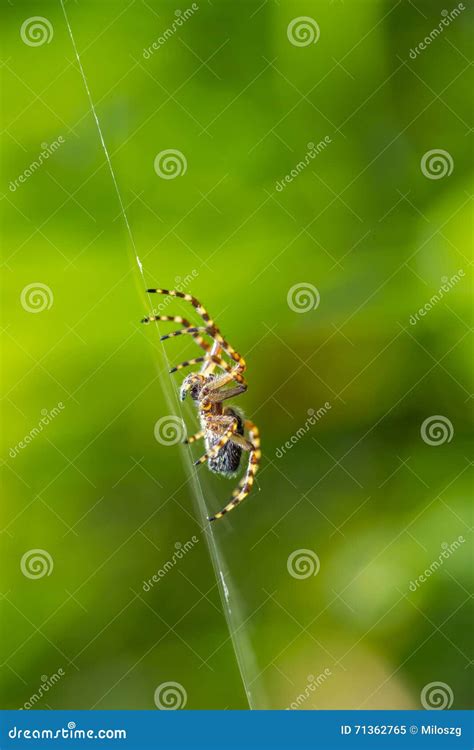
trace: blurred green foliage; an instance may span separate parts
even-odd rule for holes
[[[440,680],[453,690],[455,709],[468,707],[470,679],[469,547],[465,543],[415,592],[409,586],[457,537],[470,538],[468,434],[470,334],[470,145],[469,60],[472,14],[467,9],[413,61],[408,54],[441,21],[442,2],[318,2],[242,0],[199,3],[199,9],[148,58],[143,54],[178,18],[173,2],[68,2],[66,7],[149,286],[171,288],[193,276],[189,290],[207,306],[229,340],[247,358],[249,389],[239,402],[261,428],[264,457],[257,490],[237,511],[214,527],[247,645],[241,659],[249,666],[253,706],[284,708],[306,689],[308,675],[331,674],[301,708],[418,708],[422,686]],[[2,164],[4,381],[2,599],[3,707],[20,708],[60,667],[66,674],[35,706],[41,708],[154,708],[154,688],[171,679],[186,687],[188,709],[247,707],[247,703],[179,448],[159,445],[154,436],[155,421],[170,412],[162,390],[170,384],[157,332],[138,323],[149,309],[59,3],[13,2],[2,7],[4,160]],[[318,43],[299,48],[288,41],[287,24],[298,15],[312,16],[321,28]],[[287,573],[287,557],[296,549],[314,550],[320,561],[320,574],[299,581]],[[55,564],[51,574],[33,581],[21,574],[20,561],[26,550],[47,549]],[[187,173],[173,180],[162,180],[154,170],[155,155],[170,147],[186,155]],[[428,179],[419,166],[426,151],[442,148],[453,157],[453,173],[441,179]],[[29,47],[19,33],[26,18],[45,15],[55,31],[50,43]],[[421,440],[420,425],[432,414],[451,420],[453,440],[433,447]],[[300,315],[286,303],[289,288],[305,281],[321,293],[318,308]],[[39,281],[55,296],[51,308],[33,315],[20,304],[22,289]],[[213,512],[226,503],[234,485],[201,469],[207,504]],[[466,274],[415,326],[409,320],[459,268]],[[148,592],[142,586],[195,534],[200,541]],[[325,135],[331,142],[283,191],[275,187]],[[8,186],[60,135],[65,143],[16,190]],[[25,449],[9,453],[60,401],[65,408]],[[280,458],[277,452],[326,401],[332,408]],[[184,337],[166,343],[172,365],[198,352]],[[166,314],[190,312],[172,301]]]

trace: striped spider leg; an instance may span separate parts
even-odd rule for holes
[[[242,373],[246,368],[245,360],[223,337],[219,329],[203,306],[195,297],[179,291],[159,289],[148,289],[147,292],[181,298],[193,306],[206,325],[199,327],[191,327],[185,320],[183,328],[161,337],[161,341],[180,335],[187,334],[200,337],[203,343],[202,334],[210,336],[213,340],[214,344],[218,344],[220,349],[232,359],[235,364],[234,369],[219,355],[218,351],[210,352],[204,357],[199,357],[183,362],[172,368],[171,373],[192,365],[207,362],[211,360],[216,364],[229,372],[233,371],[237,382],[245,383]],[[166,316],[167,321],[173,318]],[[144,319],[147,323],[151,318]]]
[[[206,452],[195,462],[196,466],[206,463],[212,472],[227,476],[233,476],[239,467],[243,451],[249,453],[249,459],[245,474],[234,491],[231,500],[217,513],[208,520],[218,520],[243,501],[250,493],[259,467],[261,456],[259,430],[251,420],[245,420],[239,411],[222,402],[246,392],[247,386],[243,374],[246,368],[245,360],[223,337],[218,327],[198,300],[190,295],[178,291],[149,288],[148,292],[178,297],[192,304],[204,322],[205,326],[191,326],[187,320],[178,316],[153,316],[146,318],[142,322],[150,322],[154,320],[173,321],[181,324],[183,328],[160,337],[164,340],[180,335],[192,335],[196,341],[205,351],[204,355],[187,360],[172,368],[172,373],[189,366],[201,363],[201,369],[186,376],[180,387],[181,400],[189,393],[196,405],[202,429],[184,442],[192,443],[204,438]],[[207,343],[205,336],[211,337],[212,345]],[[232,360],[232,365],[224,358],[224,354]],[[216,375],[216,369],[222,371]],[[244,435],[247,430],[248,438]]]

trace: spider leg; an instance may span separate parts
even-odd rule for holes
[[[203,362],[207,362],[210,358],[207,356],[200,356],[183,362],[174,367],[170,370],[170,374],[189,366]]]
[[[232,388],[225,390],[221,390],[215,391],[212,389],[207,396],[207,399],[213,403],[219,403],[224,401],[235,396],[239,395],[247,390],[247,385],[242,383]]]
[[[175,322],[187,327],[191,325],[189,321],[181,316],[152,315],[145,317],[140,321],[144,324],[147,324],[151,322],[157,321],[168,322]]]
[[[253,444],[244,437],[238,434],[231,435],[230,442],[231,442],[237,445],[245,451],[253,451]],[[239,487],[243,486],[239,483]],[[245,480],[241,480],[242,483]],[[235,490],[233,491],[237,494]]]
[[[237,368],[234,368],[221,375],[204,387],[201,392],[201,402],[205,400],[209,402],[217,403],[247,390],[247,386],[244,382],[240,382],[235,388],[223,391],[222,388],[234,379],[234,373]]]
[[[196,311],[205,322],[209,330],[209,334],[234,361],[239,364],[242,370],[245,370],[246,364],[243,358],[223,337],[219,329],[206,310],[196,298],[188,294],[174,290],[156,289],[148,289],[147,292],[165,295],[180,298],[192,304]]]
[[[238,366],[234,368],[219,356],[217,355],[208,354],[208,355],[199,357],[184,361],[171,369],[169,373],[173,373],[184,368],[185,367],[200,363],[212,363],[220,367],[229,373],[232,373],[232,379],[239,383],[245,383],[243,376],[240,373]],[[202,372],[204,372],[203,368]]]
[[[232,510],[246,498],[252,489],[253,483],[260,464],[261,456],[259,431],[255,424],[248,420],[244,423],[248,429],[252,444],[252,450],[250,451],[248,467],[245,476],[241,482],[238,489],[234,492],[233,499],[220,511],[208,519],[210,521],[218,520],[224,515]]]
[[[154,289],[147,289],[147,293],[154,293],[183,299],[188,302],[190,302],[207,325],[216,327],[208,313],[198,300],[194,297],[188,294],[176,290]]]
[[[160,337],[161,342],[162,341],[181,335],[187,334],[206,333],[208,328],[202,327],[193,327],[188,325],[188,326],[178,330],[169,333]]]
[[[238,420],[232,417],[230,420],[230,424],[222,436],[209,451],[194,462],[195,467],[204,463],[209,459],[215,457],[218,453],[229,441],[237,429],[238,425]],[[227,422],[230,418],[221,418],[220,422]]]
[[[142,323],[146,324],[157,321],[164,322],[175,322],[181,324],[186,327],[182,330],[188,330],[191,326],[189,321],[181,316],[152,315],[142,319]],[[196,328],[194,336],[196,343],[207,352],[211,350],[211,346],[205,341],[201,335],[196,335],[201,329]],[[177,334],[178,333],[172,333],[165,337],[161,337],[161,340]]]
[[[220,350],[224,351],[233,361],[237,363],[242,371],[246,370],[246,365],[245,361],[222,337],[216,330],[216,328],[188,326],[181,329],[169,333],[161,337],[160,341],[163,341],[177,336],[189,334],[202,341],[202,336],[197,334],[207,335],[211,337]]]
[[[200,374],[207,376],[213,373],[217,366],[216,362],[211,359],[211,360],[203,364],[200,370]],[[210,355],[212,357],[216,357],[220,356],[220,352],[221,350],[219,344],[214,340],[211,350]]]
[[[249,438],[253,441],[253,445],[256,449],[260,449],[260,445],[259,432],[257,427],[249,420],[245,420],[245,426],[249,433]],[[232,497],[236,497],[239,493],[241,489],[244,485],[246,480],[246,475],[240,480],[237,488],[232,492]],[[255,436],[255,429],[258,432]]]
[[[196,432],[195,434],[190,436],[183,440],[184,445],[185,444],[190,444],[198,440],[203,438],[204,434],[203,430]]]

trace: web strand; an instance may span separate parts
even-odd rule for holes
[[[256,707],[251,686],[252,675],[254,682],[258,672],[256,666],[256,659],[243,626],[245,623],[237,589],[229,572],[225,572],[224,558],[216,539],[212,524],[207,521],[207,510],[202,488],[195,469],[192,464],[190,448],[183,446],[182,454],[189,482],[192,488],[199,514],[201,529],[205,537],[230,636],[239,670],[249,705],[251,709]],[[60,0],[62,9],[81,77],[86,91],[90,107],[109,169],[137,268],[140,275],[144,296],[147,288],[143,266],[138,254],[134,238],[100,123],[66,10],[64,0]],[[183,420],[181,405],[173,389],[169,378],[165,379],[160,378],[160,384],[170,412],[179,412],[179,418]],[[161,349],[163,359],[169,371],[169,362],[166,351],[162,342]],[[259,704],[259,708],[265,707]]]

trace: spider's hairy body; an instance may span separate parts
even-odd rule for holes
[[[235,475],[240,465],[243,450],[240,446],[229,440],[224,446],[220,448],[216,456],[208,459],[207,464],[210,471],[214,473],[231,477]],[[214,430],[208,426],[204,419],[201,419],[201,424],[205,433],[204,438],[206,453],[209,453],[222,437],[223,431]],[[237,420],[236,435],[244,436],[244,422],[242,416],[234,409],[229,407],[223,410],[223,415],[232,417]]]
[[[181,324],[184,328],[161,337],[162,340],[185,334],[192,335],[195,341],[204,350],[205,355],[184,362],[171,369],[171,373],[194,364],[202,363],[200,371],[190,373],[181,383],[180,394],[182,401],[189,394],[196,405],[201,426],[201,431],[184,441],[190,443],[203,438],[207,452],[196,461],[195,466],[207,462],[210,472],[226,476],[233,476],[239,468],[243,452],[248,452],[249,456],[247,470],[226,506],[208,520],[219,519],[235,507],[247,497],[252,488],[261,457],[259,431],[255,424],[245,419],[239,410],[223,404],[225,400],[239,395],[248,389],[242,373],[246,370],[245,360],[223,337],[215,323],[197,299],[183,292],[150,288],[147,292],[179,297],[192,304],[206,325],[198,327],[190,325],[188,321],[180,316],[149,316],[141,322],[172,321]],[[211,346],[204,337],[208,336],[213,340]],[[224,355],[229,356],[231,363],[224,359]],[[214,373],[217,367],[221,370],[219,374]],[[249,437],[245,437],[246,430]]]

